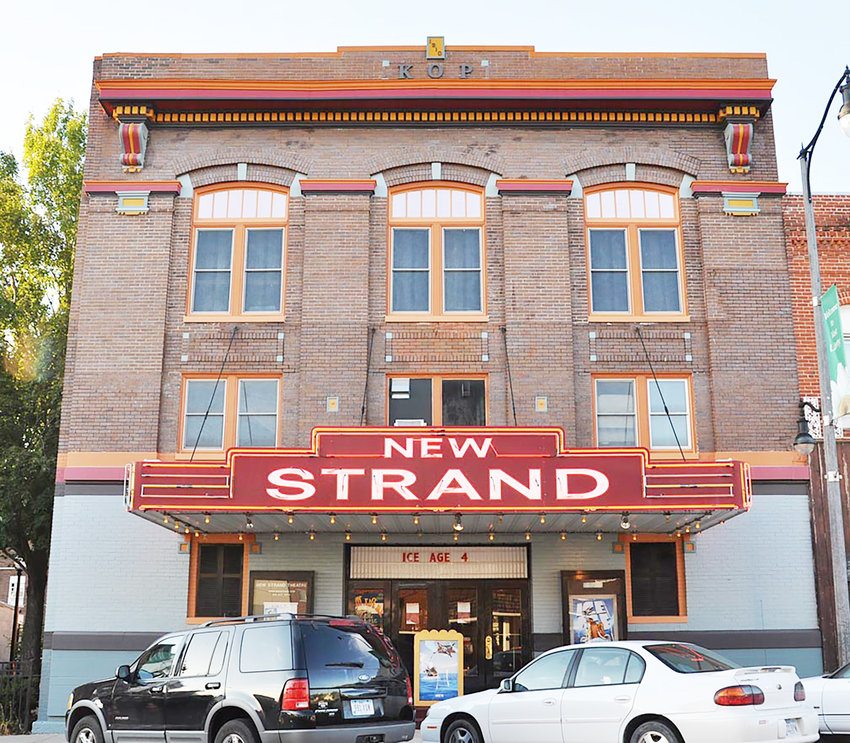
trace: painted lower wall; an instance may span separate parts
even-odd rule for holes
[[[126,512],[119,490],[115,495],[65,495],[56,499],[45,627],[45,645],[39,716],[33,732],[60,732],[69,692],[78,684],[112,674],[119,664],[129,662],[158,634],[186,626],[189,559],[178,549],[184,538]],[[755,496],[751,511],[695,537],[696,551],[685,555],[688,623],[629,626],[630,634],[700,640],[742,664],[785,663],[795,665],[802,677],[822,672],[807,494]],[[557,534],[535,534],[530,546],[532,626],[536,647],[562,642],[561,570],[625,570],[625,556],[612,550],[612,536],[600,542],[592,535],[571,535],[563,542]],[[250,570],[312,570],[315,574],[314,612],[336,614],[344,613],[343,570],[345,543],[340,535],[324,535],[314,543],[305,543],[303,535],[284,535],[276,542],[268,535],[257,535],[263,551],[250,557]],[[354,535],[352,543],[378,542],[376,535]],[[422,543],[445,543],[444,539],[425,538]],[[507,544],[510,537],[500,535],[500,544]],[[515,544],[527,544],[518,533]]]

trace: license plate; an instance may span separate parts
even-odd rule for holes
[[[374,714],[374,705],[373,700],[369,699],[365,700],[351,700],[350,704],[351,706],[351,712],[352,716],[370,716]]]
[[[796,736],[799,735],[799,731],[798,724],[796,719],[785,719],[786,729],[786,737]]]

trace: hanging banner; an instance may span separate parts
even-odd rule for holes
[[[832,409],[831,414],[837,425],[843,426],[850,425],[850,376],[848,372],[846,354],[837,287],[833,285],[821,298],[821,306],[823,314],[825,337],[829,369]]]

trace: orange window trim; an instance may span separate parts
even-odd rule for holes
[[[195,189],[194,196],[187,287],[185,322],[256,322],[283,321],[285,314],[285,304],[289,231],[288,226],[290,203],[289,189],[272,184],[229,182]],[[275,228],[283,230],[283,252],[281,264],[281,304],[279,313],[257,312],[243,312],[247,229]],[[194,312],[192,307],[195,279],[195,259],[197,235],[200,229],[231,229],[233,233],[230,274],[231,273],[229,310],[225,312]],[[198,215],[200,196],[208,193],[234,189],[278,192],[287,196],[286,216],[282,219],[256,218],[215,218],[201,219]]]
[[[626,592],[627,620],[629,624],[678,623],[684,623],[688,621],[684,554],[683,545],[683,540],[661,534],[637,534],[633,535],[621,534],[617,536],[619,541],[625,543],[626,575]],[[633,542],[641,543],[656,542],[666,542],[676,544],[677,591],[679,611],[679,615],[661,616],[634,616],[632,605],[632,589],[630,547]],[[689,539],[688,535],[684,539]]]
[[[196,608],[199,556],[199,549],[201,544],[244,544],[243,555],[241,613],[244,616],[248,614],[249,570],[250,546],[256,539],[254,534],[244,534],[240,543],[239,534],[208,534],[201,537],[191,539],[190,546],[189,582],[188,591],[187,624],[199,624],[222,617],[200,617],[195,614]]]
[[[678,448],[652,448],[650,434],[649,392],[653,379],[652,374],[610,373],[593,374],[591,378],[592,389],[591,402],[593,421],[593,435],[594,447],[598,447],[598,433],[596,380],[612,380],[635,381],[635,410],[637,433],[637,445],[651,450],[654,460],[664,458],[679,459],[681,456]],[[692,374],[686,373],[663,372],[655,375],[660,380],[682,380],[686,382],[688,395],[687,400],[688,404],[689,446],[683,446],[682,450],[688,458],[695,458],[698,452],[696,435],[694,399]]]
[[[279,446],[280,441],[282,386],[282,375],[257,372],[223,374],[219,383],[225,385],[224,422],[224,439],[222,449],[198,449],[198,453],[202,453],[204,458],[211,459],[224,458],[227,450],[236,446],[238,418],[238,396],[239,380],[245,379],[274,380],[278,382],[277,429],[275,446]],[[184,433],[188,382],[194,380],[215,381],[218,375],[202,373],[187,373],[182,376],[180,398],[177,451],[177,458],[183,458],[191,453],[192,448],[184,448]]]
[[[688,312],[680,205],[677,189],[648,183],[627,181],[618,183],[608,183],[603,186],[591,187],[584,191],[586,273],[589,320],[601,322],[685,322],[690,320]],[[646,312],[644,308],[639,236],[639,229],[675,229],[681,312]],[[592,229],[622,229],[626,231],[626,246],[629,310],[622,312],[593,312],[592,304],[590,250],[590,233]],[[673,195],[675,214],[674,218],[637,218],[633,221],[617,218],[587,217],[587,196],[617,189],[635,189]]]
[[[486,202],[483,188],[458,182],[444,181],[428,181],[394,187],[389,190],[387,201],[388,224],[387,231],[387,273],[386,278],[387,304],[386,321],[428,321],[432,320],[455,321],[487,321],[487,282],[486,215]],[[468,228],[480,229],[481,273],[481,312],[444,312],[443,307],[444,298],[443,285],[444,281],[443,260],[443,228]],[[429,228],[430,248],[429,273],[429,312],[401,312],[392,310],[392,272],[393,228]],[[392,213],[393,196],[403,192],[418,191],[431,188],[446,188],[476,194],[481,198],[481,218],[467,218],[437,217],[431,218],[393,218]]]
[[[489,393],[489,379],[487,374],[459,374],[455,373],[447,374],[413,373],[409,374],[394,373],[386,375],[385,386],[386,403],[385,408],[385,420],[390,426],[389,407],[390,402],[389,381],[393,378],[424,379],[430,379],[432,386],[431,394],[432,400],[432,426],[442,426],[442,380],[483,380],[485,384],[485,423],[489,424],[490,418]]]

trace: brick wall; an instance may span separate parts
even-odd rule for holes
[[[793,308],[793,315],[801,394],[819,396],[819,391],[810,277],[804,215],[804,204],[802,195],[789,195],[782,200],[786,234],[786,242]],[[850,304],[850,195],[816,195],[813,199],[821,276],[823,290],[828,289],[833,283],[837,285],[841,305]]]

